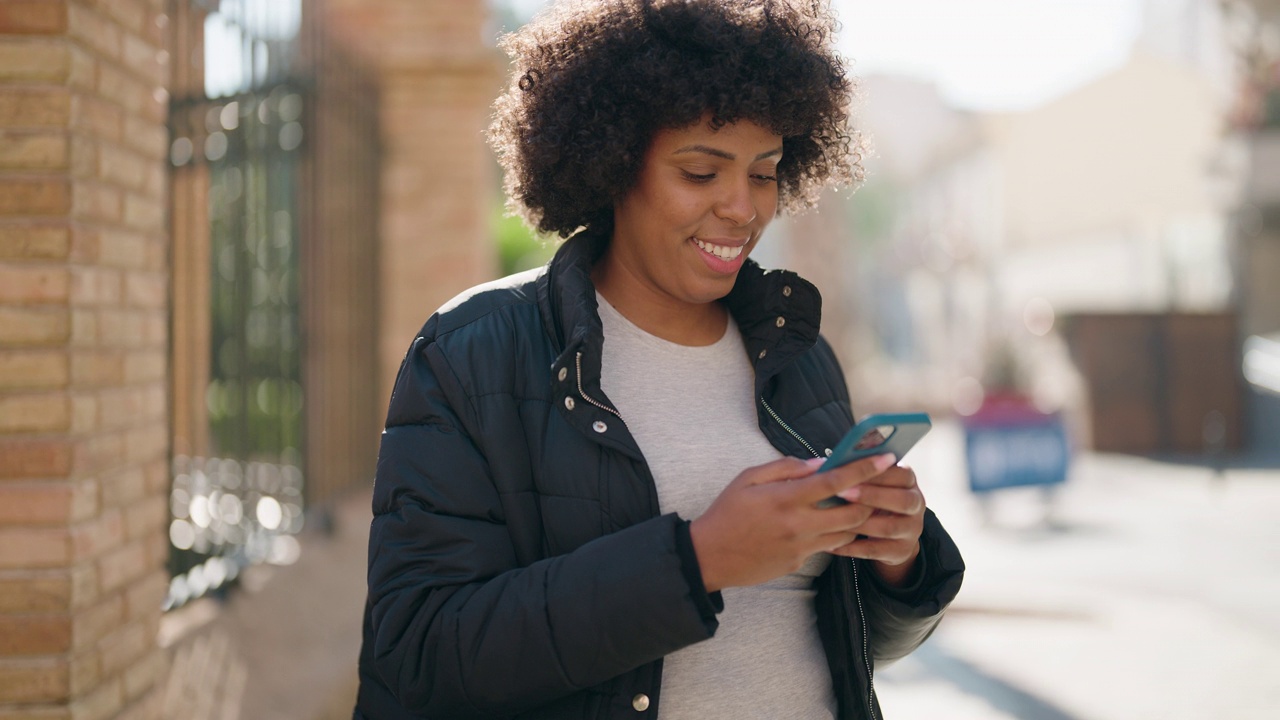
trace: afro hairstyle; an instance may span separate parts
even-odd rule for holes
[[[826,185],[855,185],[862,180],[861,142],[849,119],[854,87],[835,48],[836,21],[826,0],[561,0],[500,42],[513,62],[512,84],[498,97],[488,137],[504,170],[509,208],[540,232],[567,237],[581,229],[611,227],[614,203],[633,187],[652,137],[660,130],[690,126],[710,114],[713,128],[747,119],[782,136],[784,153],[777,170],[780,212],[791,212],[812,206]]]

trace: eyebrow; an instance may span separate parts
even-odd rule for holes
[[[683,147],[677,150],[672,154],[677,154],[692,153],[696,152],[710,155],[728,160],[736,160],[736,156],[725,151],[712,147],[698,144]],[[782,154],[783,148],[780,146],[772,150],[760,154],[755,157],[754,161],[758,161],[773,156]]]

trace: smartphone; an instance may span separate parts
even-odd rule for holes
[[[841,440],[817,472],[825,472],[865,457],[887,453],[894,455],[896,461],[900,461],[907,453],[931,428],[931,421],[927,413],[872,414],[855,425]],[[845,500],[834,496],[820,503],[820,507],[848,504]]]

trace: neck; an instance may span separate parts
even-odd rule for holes
[[[714,344],[723,337],[729,317],[726,309],[720,301],[697,304],[683,303],[647,288],[625,269],[610,263],[607,255],[592,269],[592,280],[600,294],[628,320],[646,332],[673,343],[689,346],[705,346]]]

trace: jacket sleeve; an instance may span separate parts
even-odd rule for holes
[[[677,540],[683,524],[674,514],[655,518],[591,541],[570,553],[518,566],[502,498],[490,476],[485,457],[473,439],[476,428],[464,390],[438,345],[420,336],[406,358],[397,380],[378,461],[369,552],[368,580],[375,666],[383,681],[407,710],[424,716],[459,718],[507,716],[599,683],[713,634],[717,621],[701,611],[682,567]]]
[[[867,616],[870,650],[877,666],[882,667],[904,657],[921,645],[932,633],[942,619],[945,610],[958,593],[963,578],[964,564],[957,547],[932,511],[926,508],[915,580],[906,588],[892,588],[882,581],[867,561],[858,560],[859,590]]]

